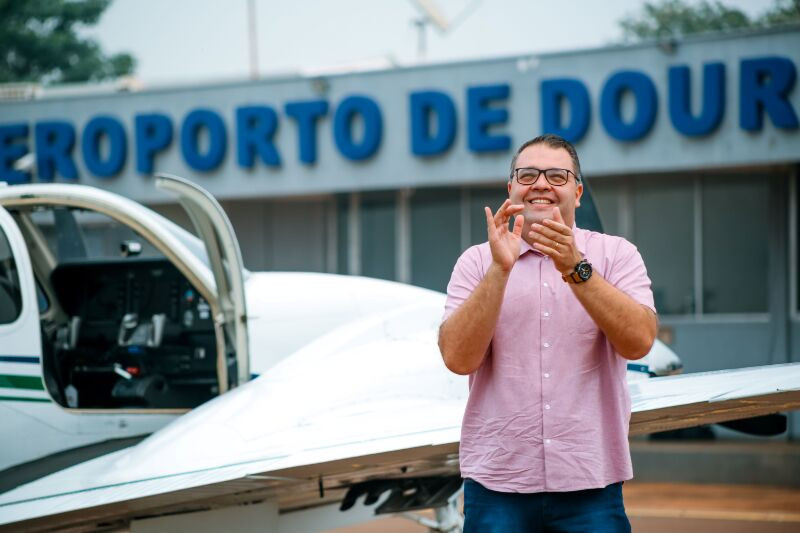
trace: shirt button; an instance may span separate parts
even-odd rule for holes
[[[547,410],[551,409],[550,408],[550,405],[548,404],[547,404],[543,407]]]
[[[550,315],[550,313],[545,311],[544,314],[543,312],[544,317],[549,317]]]
[[[552,443],[551,442],[551,439],[545,439],[545,443],[548,444]]]
[[[551,345],[547,342],[544,342],[543,345],[545,348],[549,348],[550,346]]]
[[[548,287],[549,286],[547,282],[543,282],[543,286],[546,287]]]
[[[549,373],[545,373],[544,376],[545,378],[549,378],[550,376],[550,374]]]

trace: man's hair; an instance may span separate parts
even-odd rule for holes
[[[510,170],[510,178],[513,178],[514,173],[518,157],[523,150],[532,145],[540,144],[544,144],[552,148],[561,148],[567,151],[572,160],[577,181],[581,181],[580,162],[576,151],[573,145],[568,141],[562,137],[555,134],[544,134],[527,141],[521,145],[512,159]]]

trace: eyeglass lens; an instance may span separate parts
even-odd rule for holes
[[[564,169],[551,168],[542,170],[534,168],[519,168],[517,171],[517,179],[520,184],[527,185],[535,183],[541,173],[544,173],[546,180],[552,185],[557,186],[564,185],[568,180],[568,171]]]

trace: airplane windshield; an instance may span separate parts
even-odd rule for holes
[[[164,258],[163,254],[155,248],[152,244],[129,227],[102,213],[75,208],[40,206],[30,213],[30,217],[45,238],[57,262],[104,260],[117,259],[129,257],[150,258]],[[170,232],[185,245],[187,249],[207,266],[211,265],[201,240],[160,215],[156,215]]]
[[[157,249],[130,228],[101,213],[71,208],[46,206],[38,208],[29,215],[31,219],[41,231],[58,263],[67,261],[117,259],[121,257],[134,256],[149,258],[160,258],[164,256]]]

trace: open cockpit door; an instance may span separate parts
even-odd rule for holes
[[[191,182],[182,178],[167,174],[156,174],[156,187],[174,193],[189,216],[199,237],[204,243],[216,284],[221,317],[214,318],[223,325],[227,345],[235,351],[236,369],[235,376],[229,376],[232,385],[241,384],[249,380],[249,347],[247,327],[247,318],[244,287],[244,270],[239,245],[230,221],[222,208],[213,196],[205,190]]]

